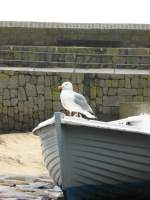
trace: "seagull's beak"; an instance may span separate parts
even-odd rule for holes
[[[59,87],[58,85],[58,90],[61,90],[62,88],[61,84]]]

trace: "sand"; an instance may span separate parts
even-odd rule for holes
[[[10,133],[8,134],[0,134],[0,174],[13,174],[34,175],[48,175],[48,171],[46,169],[44,165],[43,158],[41,152],[40,140],[38,136],[36,136],[31,133]]]

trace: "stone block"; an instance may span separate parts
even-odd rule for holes
[[[25,76],[24,75],[20,75],[18,76],[19,82],[19,86],[25,86],[26,80],[25,81]]]
[[[3,93],[3,89],[1,88],[0,88],[0,95],[1,97]]]
[[[18,113],[15,113],[15,114],[13,118],[16,124],[16,121],[19,121],[19,117]]]
[[[3,103],[4,106],[11,106],[11,102],[10,99],[8,100],[4,100]]]
[[[99,82],[98,86],[101,87],[105,87],[105,80],[99,80]]]
[[[24,101],[26,102],[23,102],[23,114],[26,115],[27,114],[29,109],[28,105],[29,105],[28,101]]]
[[[40,94],[44,94],[44,85],[37,85],[37,93]]]
[[[19,100],[18,105],[19,112],[22,112],[24,108],[23,109],[24,106],[22,101],[20,101]]]
[[[7,74],[0,72],[0,80],[8,81],[10,78],[11,77]]]
[[[0,104],[2,104],[2,96],[0,96]]]
[[[101,58],[101,62],[104,63],[112,63],[112,56],[107,56],[103,55]]]
[[[3,115],[3,119],[2,120],[3,124],[5,124],[8,130],[8,116],[7,115]]]
[[[117,95],[117,88],[109,88],[108,93],[108,95],[112,96],[113,95]]]
[[[150,96],[146,97],[143,97],[143,101],[146,102],[150,102]]]
[[[115,64],[125,64],[126,62],[126,57],[120,56],[113,56],[112,58],[112,62]]]
[[[17,88],[18,86],[18,76],[12,76],[9,80],[8,84],[8,88]]]
[[[58,112],[57,111],[59,112],[61,109],[61,105],[59,101],[53,101],[53,106],[54,112]],[[49,108],[50,108],[50,107],[49,106]]]
[[[62,79],[68,81],[71,79],[72,74],[70,73],[62,73]],[[76,76],[77,78],[77,73]],[[53,79],[54,79],[54,78],[53,77]],[[56,79],[56,78],[55,77],[55,79]],[[77,80],[77,79],[76,78],[76,80]],[[56,82],[55,81],[55,83],[56,83]]]
[[[39,111],[43,111],[44,109],[45,103],[44,98],[45,97],[40,95],[38,98],[38,103]]]
[[[105,87],[111,87],[112,85],[112,80],[105,80]]]
[[[34,103],[34,105],[37,105],[38,103],[38,97],[33,97]]]
[[[103,98],[101,97],[102,98],[97,97],[96,99],[96,103],[97,105],[101,105],[103,102]]]
[[[119,88],[118,91],[118,95],[121,96],[132,96],[137,95],[137,90],[136,89],[132,89],[128,88],[130,89],[126,88]]]
[[[103,95],[103,89],[100,87],[96,87],[96,91],[97,95],[96,96],[98,97],[102,97]]]
[[[3,106],[2,109],[3,114],[6,115],[7,115],[7,106]]]
[[[120,50],[119,48],[107,48],[106,50],[107,54],[118,55]]]
[[[51,110],[45,110],[45,119],[47,119],[51,117],[53,113],[52,112]],[[59,109],[59,111],[60,111],[60,110]]]
[[[40,121],[43,121],[44,119],[44,111],[39,111],[39,117]]]
[[[5,100],[9,100],[10,98],[10,94],[9,89],[4,89],[3,92],[3,99]]]
[[[95,99],[96,97],[96,95],[97,91],[96,86],[94,86],[90,88],[90,95],[91,99]]]
[[[37,112],[33,112],[33,119],[37,119],[35,120],[39,119],[39,113]]]
[[[125,78],[125,88],[131,88],[131,82],[130,78]],[[120,84],[119,87],[121,87]]]
[[[30,81],[31,84],[36,85],[37,83],[37,77],[36,77],[32,75]]]
[[[18,96],[18,92],[17,89],[11,89],[10,92],[10,97],[13,98],[14,98]]]
[[[102,112],[103,108],[103,106],[98,104],[97,106],[96,104],[96,113]]]
[[[147,88],[148,86],[148,84],[147,79],[141,79],[137,77],[138,78],[132,78],[131,81],[131,87],[134,88]]]
[[[118,116],[119,114],[119,106],[115,106],[117,107],[111,107],[111,114],[116,115]]]
[[[94,113],[96,112],[96,104],[95,100],[91,100],[90,103],[90,105]]]
[[[103,80],[105,80],[110,79],[111,75],[110,74],[106,74],[100,73],[98,74],[96,74],[98,79]],[[95,77],[94,73],[93,76]],[[90,75],[90,74],[89,73],[89,75]]]
[[[143,96],[134,96],[133,99],[133,101],[138,102],[143,102],[144,98]]]
[[[143,89],[138,88],[137,91],[137,95],[141,95],[139,96],[143,95]]]
[[[19,87],[18,90],[18,100],[26,101],[25,100],[27,99],[25,89],[23,87]]]
[[[143,56],[141,57],[140,58],[140,64],[148,64],[149,66],[150,62],[150,58],[149,57],[145,57]]]
[[[128,56],[127,59],[127,64],[139,64],[140,62],[140,60],[138,56]]]
[[[14,127],[15,130],[20,130],[18,131],[22,130],[22,123],[20,122],[15,122]]]
[[[132,79],[131,80],[131,87],[134,88],[139,88],[139,79],[138,78],[134,78]]]
[[[128,55],[148,55],[148,49],[146,48],[128,48]]]
[[[37,84],[40,85],[44,85],[45,79],[44,81],[44,76],[39,76],[37,80]]]
[[[55,91],[53,91],[52,96],[53,100],[55,101],[59,99],[60,97],[60,93]]]
[[[112,80],[120,80],[125,78],[125,75],[123,74],[111,74],[110,77]]]
[[[14,117],[14,108],[12,107],[8,107],[7,112],[9,117]]]
[[[14,107],[14,111],[16,117],[16,113],[17,115],[19,111],[18,106],[19,105],[15,106]]]
[[[139,79],[139,88],[147,88],[148,86],[148,80],[146,79],[141,79],[143,78]]]
[[[52,99],[51,89],[49,87],[45,87],[44,90],[44,95],[46,100],[48,100]]]
[[[112,80],[112,85],[110,86],[114,88],[118,87],[118,80]]]
[[[18,103],[18,98],[12,98],[11,101],[11,106],[16,106]]]
[[[120,88],[124,88],[125,86],[125,80],[120,80],[119,79],[118,84]]]
[[[0,113],[2,113],[2,107],[3,107],[1,103],[0,105]]]
[[[126,102],[126,96],[118,96],[119,102],[119,104],[122,103]]]
[[[25,82],[28,83],[29,83],[31,79],[31,75],[25,75],[24,78],[25,78]]]
[[[132,102],[133,101],[133,97],[135,96],[125,96],[125,102]]]
[[[148,87],[150,87],[150,77],[147,78],[148,83]]]
[[[79,93],[83,94],[83,85],[79,84]]]
[[[76,83],[82,84],[81,83],[83,82],[84,78],[84,74],[79,73],[81,74],[78,73],[76,77]]]
[[[143,96],[150,96],[150,88],[144,88],[143,91]]]
[[[103,105],[106,106],[119,106],[119,100],[118,96],[103,96]]]
[[[123,48],[119,49],[119,55],[128,55],[128,49],[126,48]]]
[[[45,86],[49,86],[50,88],[51,82],[51,76],[46,76],[45,79]]]
[[[27,83],[26,86],[26,93],[28,97],[33,97],[37,96],[37,91],[35,85],[33,85],[29,83]]]
[[[36,113],[38,110],[38,106],[36,105],[34,105],[33,109]]]
[[[34,105],[34,101],[33,97],[29,97],[28,100],[28,106],[30,113],[33,108],[35,104]]]
[[[109,106],[103,106],[103,110],[102,110],[104,114],[110,114],[111,112],[111,107]]]
[[[103,95],[108,95],[108,89],[109,88],[105,87],[103,89]]]

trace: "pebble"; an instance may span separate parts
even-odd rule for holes
[[[63,194],[61,190],[58,186],[55,186],[52,180],[47,176],[36,176],[10,175],[0,175],[0,200],[5,200],[3,199],[12,200],[58,200],[63,200]]]

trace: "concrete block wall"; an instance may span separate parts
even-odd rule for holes
[[[71,81],[74,85],[74,89],[79,92],[85,95],[88,101],[95,113],[99,120],[111,120],[119,118],[119,109],[120,103],[125,102],[150,102],[150,77],[149,73],[145,74],[133,73],[135,74],[123,74],[123,72],[119,74],[108,73],[89,73],[85,72],[79,73],[62,72],[56,71],[54,72],[50,71],[48,72],[40,70],[39,71],[31,70],[26,71],[13,69],[7,70],[0,70],[0,130],[3,131],[17,130],[20,131],[31,131],[38,123],[51,117],[55,111],[62,111],[59,96],[60,92],[56,87],[64,81]]]

